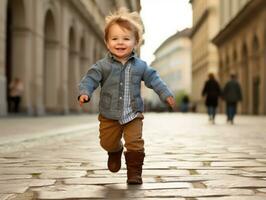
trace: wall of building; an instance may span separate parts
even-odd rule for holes
[[[226,26],[237,14],[247,3],[248,2],[252,0],[220,0],[220,28],[222,28]]]
[[[218,54],[217,49],[215,45],[211,43],[211,39],[217,34],[219,25],[219,14],[218,9],[219,5],[219,1],[203,0],[193,1],[191,1],[192,5],[193,13],[193,24],[191,37],[192,43],[192,100],[197,106],[197,111],[201,112],[205,112],[204,100],[201,94],[202,89],[205,82],[209,73],[211,72],[215,74],[218,79]]]
[[[226,26],[222,27],[214,40],[218,47],[219,51],[219,68],[222,85],[224,85],[229,78],[230,73],[236,73],[241,85],[243,93],[243,100],[239,108],[239,112],[246,114],[266,114],[266,95],[265,91],[266,81],[266,26],[265,19],[266,21],[266,5],[264,1],[258,0],[246,1],[241,6],[234,18],[229,21]],[[229,13],[225,13],[224,16]]]
[[[181,92],[184,92],[189,95],[191,94],[191,42],[189,36],[188,38],[189,33],[189,29],[185,29],[187,35],[182,36],[179,32],[173,36],[169,38],[156,50],[155,55],[155,60],[150,65],[155,68],[160,76],[165,82],[176,96],[178,94]],[[154,91],[148,90],[148,92],[145,92],[145,99],[152,103],[153,105],[162,104],[157,94],[154,93]]]
[[[95,61],[105,55],[106,51],[105,45],[103,41],[103,32],[104,18],[111,10],[121,6],[130,6],[130,9],[139,11],[139,1],[133,3],[134,5],[127,1],[108,1],[108,6],[105,1],[97,1],[71,0],[67,1],[45,0],[2,0],[0,3],[0,108],[0,115],[6,115],[8,112],[8,103],[7,99],[8,87],[10,81],[16,77],[22,79],[25,89],[22,99],[22,107],[24,112],[33,115],[42,115],[48,113],[56,113],[66,114],[70,112],[82,112],[77,102],[77,87],[81,78],[90,66]],[[85,110],[89,112],[93,112],[97,111],[98,98],[97,91],[89,106],[85,106]]]

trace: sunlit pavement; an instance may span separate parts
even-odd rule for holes
[[[224,115],[218,115],[215,124],[209,123],[205,114],[189,114],[165,113],[161,114],[147,113],[144,120],[144,128],[145,150],[146,154],[143,175],[144,184],[140,186],[126,186],[126,173],[124,161],[120,172],[114,174],[108,171],[106,165],[107,154],[99,147],[97,116],[77,116],[34,118],[0,119],[0,199],[26,200],[35,199],[143,199],[150,200],[162,199],[197,200],[266,200],[266,117],[237,116],[234,125],[227,124]]]

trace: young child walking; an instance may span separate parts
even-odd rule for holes
[[[142,132],[144,105],[141,96],[141,83],[143,80],[147,87],[153,89],[159,96],[162,101],[167,103],[171,107],[175,107],[175,102],[172,94],[165,84],[160,78],[154,69],[149,66],[143,61],[137,57],[135,50],[142,42],[143,29],[141,19],[138,13],[134,12],[128,12],[125,8],[121,8],[116,12],[106,17],[106,22],[104,32],[104,37],[108,52],[105,58],[98,61],[89,69],[87,73],[82,79],[79,85],[79,98],[80,105],[89,101],[94,90],[100,85],[101,87],[99,107],[99,118],[100,123],[99,128],[100,135],[99,135],[101,147],[108,152],[108,160],[107,164],[108,168],[111,172],[118,172],[121,167],[121,157],[125,146],[125,157],[127,169],[127,184],[142,184],[142,167],[145,155],[144,150],[144,141],[142,137]],[[124,140],[124,146],[122,142],[122,137]]]

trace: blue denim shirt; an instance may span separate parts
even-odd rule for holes
[[[100,84],[101,86],[99,109],[100,113],[105,117],[110,119],[119,120],[121,117],[123,109],[123,103],[125,80],[125,65],[118,61],[109,53],[106,57],[98,61],[89,69],[87,73],[82,79],[79,85],[79,95],[88,95],[90,99],[93,92]],[[173,96],[171,92],[166,85],[160,78],[154,69],[148,65],[134,54],[126,62],[131,62],[130,77],[130,92],[131,106],[134,112],[144,112],[144,106],[143,101],[141,97],[141,81],[143,81],[147,87],[152,89],[159,95],[160,99],[164,102],[168,96]]]

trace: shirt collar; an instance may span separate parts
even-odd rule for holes
[[[112,60],[113,61],[118,61],[114,55],[109,51],[108,52],[106,56]],[[127,60],[127,61],[131,59],[135,59],[137,56],[136,52],[133,50],[131,54],[129,56]]]

